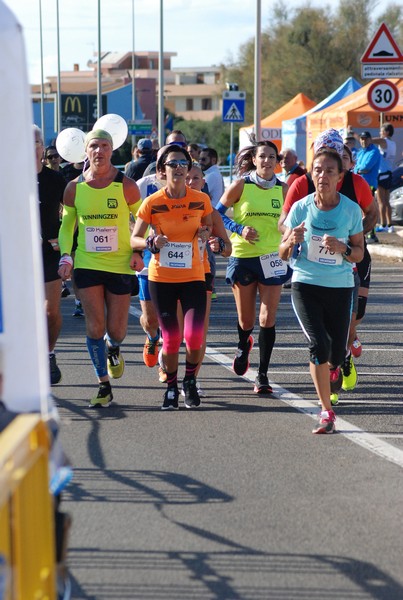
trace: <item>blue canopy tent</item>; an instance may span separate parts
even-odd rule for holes
[[[307,115],[327,107],[348,96],[362,87],[360,83],[352,77],[349,77],[342,85],[326,98],[302,115],[293,119],[282,121],[282,148],[293,148],[297,153],[298,159],[306,162],[306,144],[307,134],[306,129]]]

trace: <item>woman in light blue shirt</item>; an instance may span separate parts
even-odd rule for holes
[[[342,383],[341,365],[345,357],[351,313],[354,284],[351,263],[359,262],[363,259],[364,245],[361,210],[358,205],[337,191],[337,185],[343,174],[342,159],[336,151],[323,148],[316,153],[313,161],[312,176],[316,191],[294,204],[285,222],[286,228],[279,250],[281,259],[291,259],[293,268],[292,285],[292,301],[294,310],[309,344],[310,356],[310,371],[322,408],[319,423],[312,433],[333,433],[335,429],[335,416],[331,402],[331,394],[337,395]]]

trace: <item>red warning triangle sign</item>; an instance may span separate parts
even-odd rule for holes
[[[366,50],[361,58],[361,63],[392,63],[403,62],[403,55],[386,24],[382,23]]]

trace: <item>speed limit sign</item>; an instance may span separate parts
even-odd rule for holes
[[[380,80],[373,83],[369,88],[367,94],[367,99],[370,106],[375,110],[381,112],[386,112],[394,108],[397,104],[399,100],[399,90],[395,84],[387,80]]]

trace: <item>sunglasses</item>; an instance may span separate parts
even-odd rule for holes
[[[59,155],[58,154],[54,154],[52,155],[48,155],[46,158],[49,160],[55,159],[59,158]]]
[[[166,162],[165,161],[165,165],[171,167],[169,168],[176,169],[178,166],[183,167],[189,167],[188,162],[186,159],[182,159],[180,160],[170,160]]]

